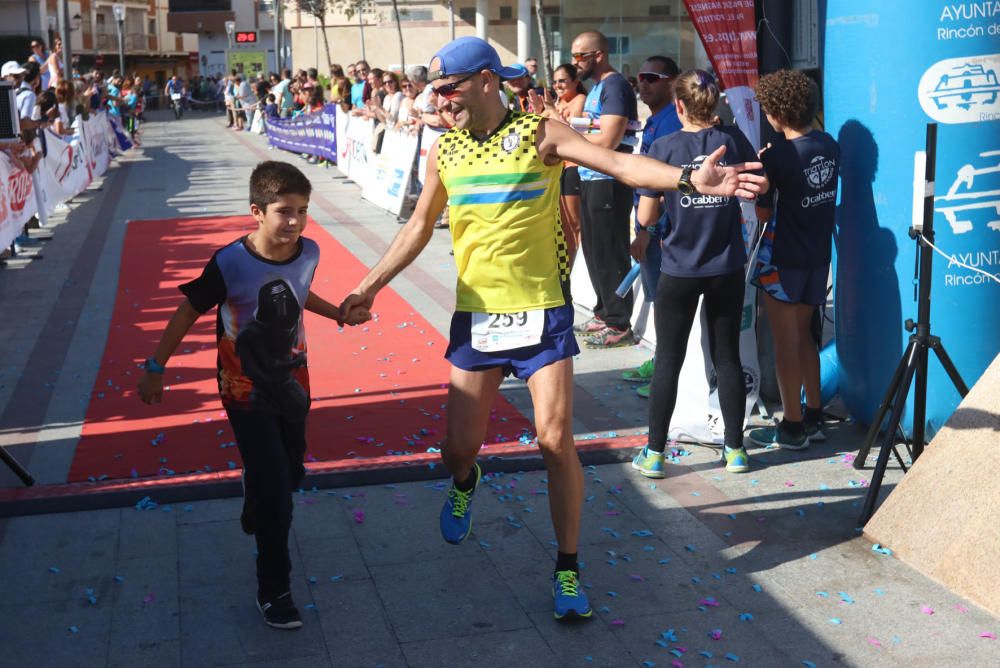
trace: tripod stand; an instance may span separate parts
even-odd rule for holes
[[[908,234],[918,245],[918,311],[917,322],[907,319],[904,326],[911,335],[905,350],[854,463],[854,469],[861,469],[872,447],[878,439],[879,454],[859,520],[860,526],[866,524],[873,514],[890,455],[895,449],[893,440],[898,430],[911,383],[915,379],[913,410],[912,458],[915,462],[922,452],[924,445],[928,372],[928,349],[934,351],[957,391],[964,399],[968,389],[944,348],[939,337],[931,335],[930,311],[933,250],[927,242],[933,243],[934,192],[937,124],[928,124],[926,132],[926,156],[922,226],[915,221]],[[888,413],[889,421],[880,438],[880,428]]]

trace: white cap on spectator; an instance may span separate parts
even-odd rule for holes
[[[24,74],[27,70],[20,65],[17,61],[12,60],[3,64],[2,69],[0,72],[0,76],[5,77],[12,75]]]

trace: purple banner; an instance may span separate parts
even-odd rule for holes
[[[291,119],[266,119],[266,131],[270,144],[281,149],[301,154],[304,153],[321,157],[335,163],[337,159],[336,138],[335,128],[336,122],[336,105],[328,104],[320,111],[309,114],[303,114]]]

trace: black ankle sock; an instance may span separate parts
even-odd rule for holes
[[[555,568],[555,571],[573,570],[579,576],[578,557],[577,553],[566,553],[559,551],[557,555],[557,560]]]
[[[805,429],[804,422],[800,421],[790,421],[783,418],[779,426],[782,432],[790,436],[797,437],[805,433]]]
[[[660,454],[664,454],[665,450],[665,446],[662,446],[658,449],[652,445],[648,443],[647,448],[648,452]]]
[[[823,412],[822,408],[812,408],[806,407],[804,411],[804,421],[808,423],[813,423],[822,422],[823,418]]]
[[[476,465],[474,464],[468,476],[465,480],[461,481],[453,479],[455,487],[460,491],[465,492],[473,491],[476,484],[477,476]]]

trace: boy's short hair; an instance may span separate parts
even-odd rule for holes
[[[756,90],[756,97],[763,111],[783,124],[796,128],[809,127],[815,116],[818,104],[818,88],[815,82],[801,71],[785,69],[762,76]]]
[[[250,203],[266,212],[267,205],[273,203],[282,195],[295,194],[302,195],[308,198],[311,194],[312,186],[307,177],[297,168],[293,165],[285,162],[275,161],[265,161],[258,164],[254,169],[250,177]]]
[[[273,103],[277,100],[274,94],[268,94],[265,100],[269,103]]]

